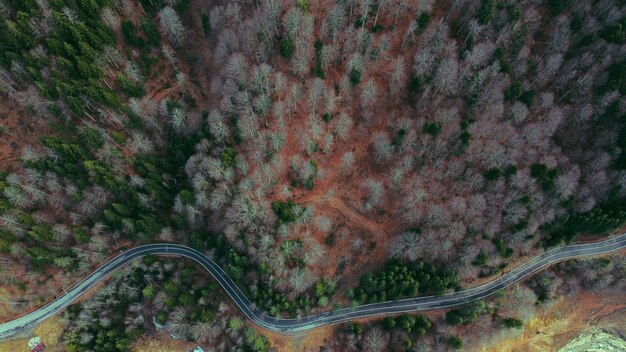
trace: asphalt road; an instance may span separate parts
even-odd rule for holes
[[[60,312],[116,269],[138,258],[148,255],[168,255],[188,258],[197,262],[215,278],[235,304],[248,319],[257,325],[271,331],[283,333],[296,332],[364,317],[381,316],[456,306],[484,298],[552,264],[573,258],[598,255],[613,252],[626,248],[626,233],[600,242],[572,245],[546,251],[500,277],[483,285],[460,291],[437,296],[420,297],[365,305],[326,312],[296,319],[270,317],[258,310],[219,266],[211,259],[200,251],[182,245],[167,243],[161,243],[138,246],[122,253],[108,261],[64,294],[53,301],[30,313],[0,325],[0,341],[35,325]]]

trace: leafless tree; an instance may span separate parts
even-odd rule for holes
[[[175,10],[171,6],[167,6],[160,10],[158,15],[161,26],[166,35],[175,46],[181,46],[185,30],[179,17]]]
[[[381,352],[387,349],[388,343],[388,338],[385,334],[380,327],[375,326],[369,329],[364,335],[362,339],[363,346],[365,351],[370,352]]]

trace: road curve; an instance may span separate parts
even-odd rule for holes
[[[562,261],[579,257],[599,255],[621,250],[626,248],[626,233],[600,242],[571,245],[546,251],[500,277],[483,285],[456,292],[441,295],[412,298],[358,306],[326,312],[296,319],[291,319],[271,317],[258,310],[219,266],[211,259],[200,251],[181,245],[169,243],[148,244],[128,249],[104,264],[64,294],[53,301],[30,313],[0,325],[0,340],[5,339],[25,329],[33,326],[60,312],[95,285],[107,277],[111,272],[136,259],[148,255],[168,255],[188,258],[197,262],[215,278],[235,304],[250,321],[267,330],[282,333],[296,332],[310,329],[324,325],[337,323],[359,318],[388,315],[456,306],[484,298],[527,277],[549,265]]]

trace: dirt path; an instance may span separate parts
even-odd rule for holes
[[[307,194],[295,200],[296,204],[308,204],[306,203],[322,204],[326,205],[337,211],[344,216],[347,220],[376,236],[377,239],[385,236],[385,232],[382,225],[370,219],[351,208],[347,205],[339,198],[322,195],[312,194]]]

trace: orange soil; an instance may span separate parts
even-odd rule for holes
[[[474,351],[489,352],[540,352],[557,351],[586,330],[593,327],[603,328],[624,335],[626,331],[626,300],[623,292],[605,289],[601,291],[582,291],[572,297],[562,296],[551,306],[538,314],[536,318],[527,323],[524,328],[524,332],[517,338],[503,340],[491,346],[481,348],[475,346]]]
[[[166,332],[162,332],[152,335],[143,337],[134,344],[132,348],[132,352],[142,352],[146,351],[155,352],[177,352],[188,351],[197,345],[188,341],[172,339]]]
[[[41,119],[33,116],[34,115],[22,116],[27,114],[19,106],[13,98],[0,97],[0,171],[6,170],[18,161],[23,147],[32,141],[36,141],[38,137],[42,132],[47,130],[47,127]]]

